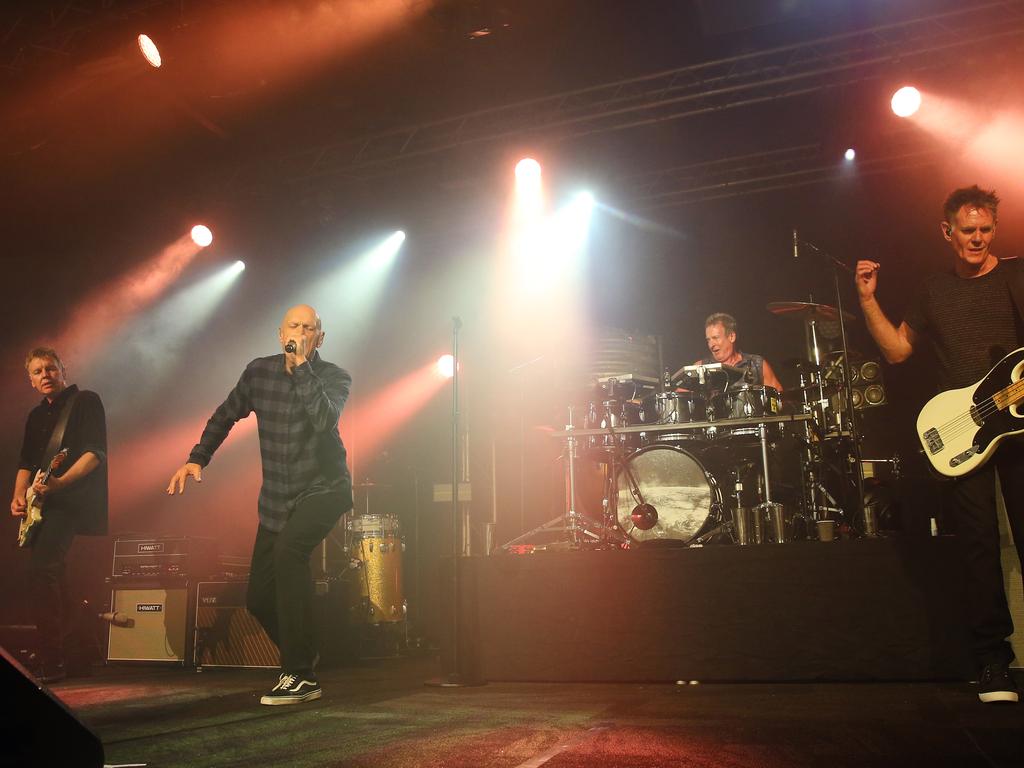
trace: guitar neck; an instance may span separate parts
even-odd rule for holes
[[[991,398],[993,402],[1000,410],[1004,410],[1009,407],[1024,399],[1024,378],[1009,385],[1003,389],[993,394]]]

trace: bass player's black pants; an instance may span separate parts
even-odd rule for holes
[[[75,535],[75,527],[72,513],[51,506],[46,507],[43,520],[32,542],[29,563],[29,593],[32,603],[31,610],[37,629],[37,651],[46,665],[64,664],[65,638],[70,628],[68,618],[71,607],[65,572],[65,561]]]
[[[959,540],[965,569],[967,606],[974,658],[979,667],[992,663],[1010,663],[1015,656],[1007,639],[1014,631],[1013,622],[1008,609],[1000,560],[1000,543],[997,518],[995,474],[997,470],[1012,534],[1016,544],[1018,559],[1024,549],[1024,440],[1015,437],[1006,439],[989,462],[974,473],[953,481],[951,500],[952,524]]]

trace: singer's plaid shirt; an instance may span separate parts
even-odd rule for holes
[[[191,451],[188,461],[206,466],[235,423],[254,412],[257,419],[262,465],[262,484],[258,505],[260,524],[271,531],[281,531],[297,502],[313,494],[339,490],[351,499],[351,481],[346,462],[346,452],[338,431],[339,416],[349,395],[351,377],[344,369],[323,360],[315,350],[313,356],[290,375],[286,374],[283,354],[256,359],[249,363],[233,390],[210,418],[197,445]]]

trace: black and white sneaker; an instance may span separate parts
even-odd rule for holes
[[[1006,664],[995,663],[984,666],[978,683],[979,687],[978,694],[980,701],[986,703],[993,703],[1004,702],[1015,703],[1019,701],[1019,690],[1017,685],[1010,674]]]
[[[309,679],[305,676],[290,674],[282,674],[277,685],[261,698],[260,703],[264,705],[281,705],[296,704],[321,698],[322,690],[318,682],[314,679]]]

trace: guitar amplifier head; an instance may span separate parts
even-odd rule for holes
[[[198,537],[161,537],[157,538],[119,538],[115,540],[111,576],[124,578],[169,577],[190,577],[197,578],[213,576],[218,570],[216,540]]]

